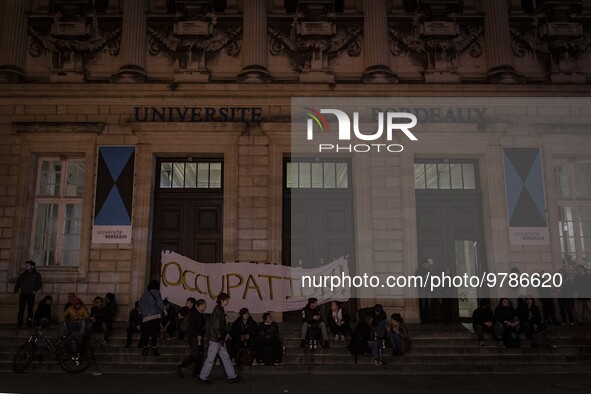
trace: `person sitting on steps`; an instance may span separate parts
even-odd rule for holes
[[[494,336],[493,328],[494,322],[494,316],[490,306],[490,303],[488,299],[480,299],[480,307],[474,310],[472,315],[473,323],[473,327],[474,331],[477,335],[480,347],[484,347],[484,332],[490,332]]]
[[[327,348],[329,347],[327,330],[326,329],[326,325],[323,321],[318,305],[318,300],[315,298],[309,298],[307,305],[302,311],[302,328],[301,337],[300,348],[306,347],[306,341],[309,329],[320,329],[322,335],[323,343],[323,347]]]
[[[351,326],[349,325],[350,319],[349,315],[346,310],[342,309],[340,302],[336,301],[331,301],[330,306],[330,311],[329,315],[327,319],[329,327],[331,331],[335,336],[335,340],[343,340],[351,334]]]

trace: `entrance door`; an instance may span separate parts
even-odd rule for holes
[[[292,160],[286,159],[284,165],[282,256],[283,264],[303,268],[312,268],[327,264],[344,255],[348,257],[348,264],[350,275],[355,273],[354,243],[353,199],[350,172],[350,160]],[[284,313],[284,319],[300,321],[301,313]],[[356,313],[356,305],[352,300],[346,307],[354,317]]]
[[[158,278],[160,274],[160,255],[163,250],[171,250],[197,261],[204,263],[220,262],[223,258],[222,249],[223,237],[222,222],[223,212],[222,165],[221,161],[205,160],[186,162],[167,159],[159,162],[159,174],[160,184],[156,187],[153,229],[153,242],[150,274],[152,278]]]
[[[481,196],[477,179],[476,162],[436,162],[415,163],[417,232],[419,261],[432,257],[434,264],[432,271],[435,275],[446,274],[450,276],[477,275],[484,270],[483,262],[478,259],[484,252]],[[471,318],[472,311],[477,307],[478,297],[476,289],[466,287],[437,289],[433,295],[432,314],[435,321],[452,322]]]
[[[354,232],[352,191],[350,177],[350,161],[323,161],[285,160],[285,170],[283,200],[283,264],[305,268],[317,267],[330,262],[346,254],[349,258],[349,271],[354,270]]]

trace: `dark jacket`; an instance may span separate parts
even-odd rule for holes
[[[302,316],[303,322],[305,322],[311,325],[312,326],[316,326],[322,321],[322,317],[319,308],[313,309],[308,306],[306,306],[302,311]],[[320,316],[320,320],[315,320],[313,316]]]
[[[519,317],[519,321],[522,323],[528,323],[534,325],[541,326],[542,322],[542,319],[539,307],[534,304],[531,308],[527,308],[527,305],[525,305],[518,311]]]
[[[348,313],[345,309],[341,308],[340,307],[341,313],[341,317],[344,324],[348,324],[350,321],[350,317]],[[330,327],[334,326],[332,325],[336,326],[336,322],[337,323],[333,317],[332,310],[328,313],[327,321]]]
[[[93,306],[92,308],[91,306],[90,316],[91,320],[93,318],[96,323],[101,324],[107,322],[108,316],[108,311],[106,307],[98,308],[97,306]]]
[[[279,328],[276,322],[271,323],[273,324],[268,325],[263,322],[260,322],[257,328],[256,339],[259,343],[264,344],[268,344],[278,339],[279,339]]]
[[[141,316],[138,310],[138,309],[135,308],[130,311],[128,321],[129,321],[129,325],[135,328],[136,327],[141,325]]]
[[[253,347],[256,334],[257,328],[256,322],[251,317],[244,323],[242,318],[239,316],[233,323],[231,327],[231,331],[232,341],[234,349],[245,346],[248,347]],[[241,336],[249,334],[249,339],[245,341],[241,341]]]
[[[206,336],[209,341],[218,342],[224,341],[227,334],[226,314],[224,308],[218,304],[214,309],[211,316],[211,320],[206,330]]]
[[[118,305],[114,299],[111,301],[106,301],[105,307],[106,311],[106,321],[107,323],[111,323],[115,320],[115,316],[118,309]]]
[[[349,350],[353,355],[365,354],[370,351],[368,343],[372,338],[372,331],[370,326],[363,318],[357,325],[352,336],[351,341],[349,346]]]
[[[492,311],[488,305],[485,307],[481,307],[474,310],[472,317],[473,321],[472,324],[475,325],[484,325],[484,323],[488,321],[493,322],[494,322],[494,316]]]
[[[37,292],[42,288],[42,281],[41,276],[34,268],[30,271],[25,271],[20,274],[18,278],[14,288],[14,292],[16,293],[20,290],[24,294],[29,294]]]
[[[400,349],[403,353],[407,352],[411,350],[412,344],[409,331],[407,325],[403,322],[399,323],[398,330],[398,334],[400,338],[401,342],[401,349]]]
[[[39,303],[34,315],[34,319],[33,319],[35,323],[39,323],[43,317],[51,321],[51,305],[46,304],[45,300],[41,300]]]
[[[188,313],[185,318],[188,321],[187,336],[188,340],[195,339],[200,336],[203,338],[205,331],[205,315],[197,310],[197,308],[193,307],[188,310]]]
[[[372,320],[371,327],[377,327],[382,321],[387,320],[387,316],[385,311],[381,308],[376,310],[375,306],[373,307],[369,307],[358,310],[359,321],[363,320],[366,314],[372,314]]]
[[[494,318],[496,322],[512,321],[516,320],[518,318],[518,314],[516,310],[511,306],[503,307],[505,306],[500,305],[495,309]]]

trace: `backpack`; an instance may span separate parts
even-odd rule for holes
[[[236,357],[236,361],[237,365],[242,366],[251,366],[255,360],[255,356],[254,352],[250,349],[246,348],[243,348],[238,350]]]

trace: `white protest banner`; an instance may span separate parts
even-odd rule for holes
[[[162,266],[161,277],[161,289],[162,299],[167,298],[173,304],[184,306],[188,297],[207,300],[207,313],[214,309],[216,296],[222,291],[230,295],[230,302],[226,310],[236,312],[245,306],[251,313],[279,312],[299,310],[305,307],[308,298],[313,297],[318,299],[320,304],[333,300],[346,301],[350,298],[350,288],[346,287],[311,287],[302,287],[302,276],[349,276],[346,258],[342,257],[329,264],[311,269],[303,269],[280,265],[244,262],[232,263],[200,263],[174,252],[163,251],[161,257]]]

